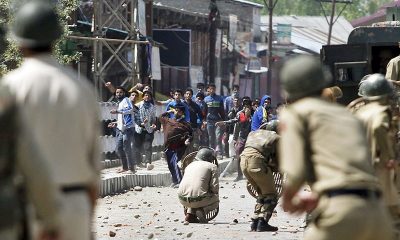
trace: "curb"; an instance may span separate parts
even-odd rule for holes
[[[114,177],[106,179],[102,179],[99,185],[99,196],[102,197],[124,192],[128,190],[137,186],[144,187],[163,187],[170,186],[172,182],[171,174],[168,172],[163,173],[159,173],[137,174],[131,174],[123,176],[118,177]],[[219,175],[224,171],[228,164],[230,160],[228,159],[224,159],[219,162]],[[109,163],[110,165],[119,161],[121,160],[110,160]]]

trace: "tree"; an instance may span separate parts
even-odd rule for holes
[[[57,9],[60,19],[61,24],[64,28],[64,33],[61,39],[55,44],[54,51],[55,55],[60,62],[61,63],[66,64],[78,61],[80,59],[81,53],[76,51],[69,53],[65,53],[64,49],[67,42],[65,36],[68,32],[68,23],[71,19],[70,15],[71,16],[78,6],[78,1],[74,0],[57,0],[59,1],[47,0],[50,2],[57,2],[56,5]],[[2,43],[5,47],[0,48],[0,77],[9,71],[16,68],[20,64],[22,60],[22,56],[21,56],[17,46],[13,42],[11,38],[7,38],[5,43]],[[0,25],[6,26],[10,26],[12,22],[12,18],[13,14],[26,0],[0,0]]]
[[[274,15],[287,15],[310,16],[322,16],[323,14],[319,3],[315,0],[279,0],[274,11]],[[353,3],[348,5],[343,12],[343,16],[350,21],[363,16],[369,15],[373,13],[379,9],[379,7],[386,3],[391,2],[391,0],[353,0]],[[263,0],[252,0],[255,2],[262,4],[264,3]],[[329,8],[326,2],[322,4],[327,8],[325,9]],[[262,13],[267,15],[265,7]],[[344,7],[343,5],[339,5],[338,10],[340,7]]]

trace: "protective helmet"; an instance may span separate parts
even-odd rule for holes
[[[318,60],[313,57],[309,56],[300,56],[292,59],[287,62],[283,67],[280,73],[280,78],[282,86],[283,91],[283,95],[289,99],[287,100],[295,100],[304,97],[308,96],[326,87],[331,83],[332,77],[329,71],[324,67],[321,64]]]
[[[392,83],[385,78],[384,75],[380,74],[376,73],[378,74],[373,74],[369,76],[366,80],[361,83],[359,89],[359,94],[364,98],[368,100],[377,100],[390,95],[392,94],[394,89]]]
[[[203,161],[211,162],[212,163],[216,158],[212,149],[206,148],[201,148],[197,153],[195,157],[196,160]]]
[[[368,74],[364,76],[360,81],[358,85],[358,96],[362,96],[364,95],[363,90],[364,92],[364,86],[363,86],[365,82],[368,78],[369,76],[370,78],[371,74]]]
[[[268,122],[261,125],[259,129],[263,129],[265,130],[278,132],[277,131],[279,123],[279,120],[272,120]]]
[[[50,45],[60,37],[62,33],[62,29],[59,23],[58,17],[54,8],[49,4],[42,1],[31,1],[23,5],[17,12],[16,11],[14,22],[12,26],[12,36],[17,42],[19,46],[31,48],[52,46]]]

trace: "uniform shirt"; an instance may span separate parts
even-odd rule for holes
[[[251,148],[256,150],[260,153],[266,158],[268,158],[269,157],[271,153],[275,152],[276,144],[279,140],[279,136],[276,132],[267,130],[259,129],[260,130],[253,131],[249,133],[245,146],[245,148]]]
[[[223,100],[221,96],[217,95],[213,94],[215,95],[210,95],[206,97],[205,96],[204,102],[205,102],[207,106],[207,110],[206,121],[209,122],[214,122],[223,120],[225,116],[224,115]]]
[[[14,204],[19,205],[18,196],[19,198],[17,183],[15,183],[15,174],[22,175],[24,179],[23,185],[27,190],[28,197],[32,202],[35,208],[35,211],[41,220],[45,228],[49,230],[55,230],[60,227],[61,220],[60,211],[60,202],[59,189],[55,184],[53,178],[52,173],[43,158],[35,142],[31,133],[31,129],[27,127],[27,123],[17,115],[18,109],[9,92],[2,84],[0,87],[0,107],[2,114],[7,114],[7,116],[1,116],[1,125],[3,128],[0,132],[1,156],[3,159],[0,168],[0,174],[1,178],[0,185],[0,198],[6,194],[9,198],[15,190],[15,195]],[[11,225],[13,222],[13,216],[9,216],[3,215]],[[14,209],[9,209],[13,213],[23,209]],[[13,192],[6,187],[13,187]],[[8,107],[12,111],[5,111]],[[3,203],[8,203],[6,199]]]
[[[129,98],[125,97],[118,103],[117,124],[117,128],[122,131],[126,129],[134,127],[133,110],[133,105]]]
[[[26,58],[20,68],[11,72],[5,76],[4,82],[16,96],[17,104],[20,108],[20,114],[27,126],[32,132],[34,140],[43,157],[49,165],[55,179],[56,184],[60,187],[91,184],[98,184],[99,177],[100,153],[98,142],[100,131],[99,110],[93,90],[85,80],[77,80],[77,73],[66,67],[62,66],[48,54],[41,54],[34,57]]]
[[[399,81],[400,79],[400,56],[398,56],[390,60],[387,66],[387,69],[385,77],[387,79],[395,81]]]
[[[367,129],[367,134],[370,148],[371,156],[373,163],[384,167],[389,160],[395,159],[394,142],[394,136],[390,134],[390,125],[391,119],[389,106],[379,104],[378,102],[371,102],[361,108],[356,112],[356,116],[360,118],[364,123]]]
[[[308,97],[297,101],[290,105],[282,111],[280,123],[280,151],[279,151],[281,171],[287,174],[287,180],[286,185],[294,189],[299,189],[307,180],[314,192],[321,193],[327,190],[349,188],[370,188],[377,189],[379,185],[377,180],[374,175],[374,171],[370,159],[368,149],[368,145],[365,133],[365,129],[360,121],[353,116],[349,111],[337,104],[329,103],[321,99]]]
[[[209,162],[203,161],[195,161],[186,166],[185,173],[179,187],[178,192],[179,196],[191,197],[195,197],[204,196],[211,193],[214,194],[219,194],[219,184],[217,166]]]

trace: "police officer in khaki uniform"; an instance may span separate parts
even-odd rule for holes
[[[213,164],[216,160],[213,150],[206,148],[201,148],[196,155],[195,160],[186,167],[184,175],[178,189],[178,197],[182,205],[188,208],[185,218],[186,221],[194,223],[207,223],[206,216],[205,218],[206,213],[219,207],[219,189],[218,170],[217,166]]]
[[[275,186],[272,172],[277,167],[276,154],[276,146],[279,139],[276,129],[278,124],[278,120],[274,120],[267,123],[266,130],[260,129],[249,133],[244,149],[240,157],[241,161],[241,168],[244,175],[257,192],[258,194],[257,200],[251,225],[251,231],[256,231],[260,232],[267,231],[278,231],[277,227],[269,225],[268,223],[278,202],[278,198]]]
[[[380,187],[370,160],[367,140],[362,123],[344,108],[336,104],[321,99],[321,91],[329,84],[331,77],[315,58],[308,56],[302,56],[290,60],[284,65],[280,75],[283,90],[285,95],[291,103],[282,112],[280,119],[280,170],[286,174],[286,179],[283,190],[283,210],[291,212],[302,212],[314,210],[312,222],[305,232],[305,239],[309,240],[340,239],[347,240],[392,239],[391,231],[390,218],[380,198]],[[300,189],[307,182],[310,186],[313,192],[308,194]]]
[[[393,97],[394,90],[392,83],[387,80],[382,74],[374,74],[369,76],[361,86],[362,89],[358,92],[362,93],[362,97],[367,101],[366,105],[362,107],[356,112],[356,116],[362,120],[367,130],[367,134],[369,143],[372,162],[375,169],[375,172],[382,186],[383,197],[386,204],[389,208],[390,212],[395,219],[398,219],[399,209],[398,210],[399,204],[398,191],[395,185],[394,172],[396,163],[395,160],[395,133],[393,132],[392,113],[389,100]]]
[[[97,100],[93,90],[86,79],[78,79],[75,71],[59,64],[57,60],[51,56],[52,47],[57,39],[61,36],[62,30],[56,11],[47,1],[29,1],[16,12],[11,32],[24,58],[21,66],[5,76],[3,81],[15,97],[17,106],[21,117],[32,134],[38,150],[54,176],[54,181],[61,194],[62,208],[61,227],[64,240],[91,240],[91,220],[97,197],[100,170],[100,151],[98,141],[100,135],[99,112]]]

